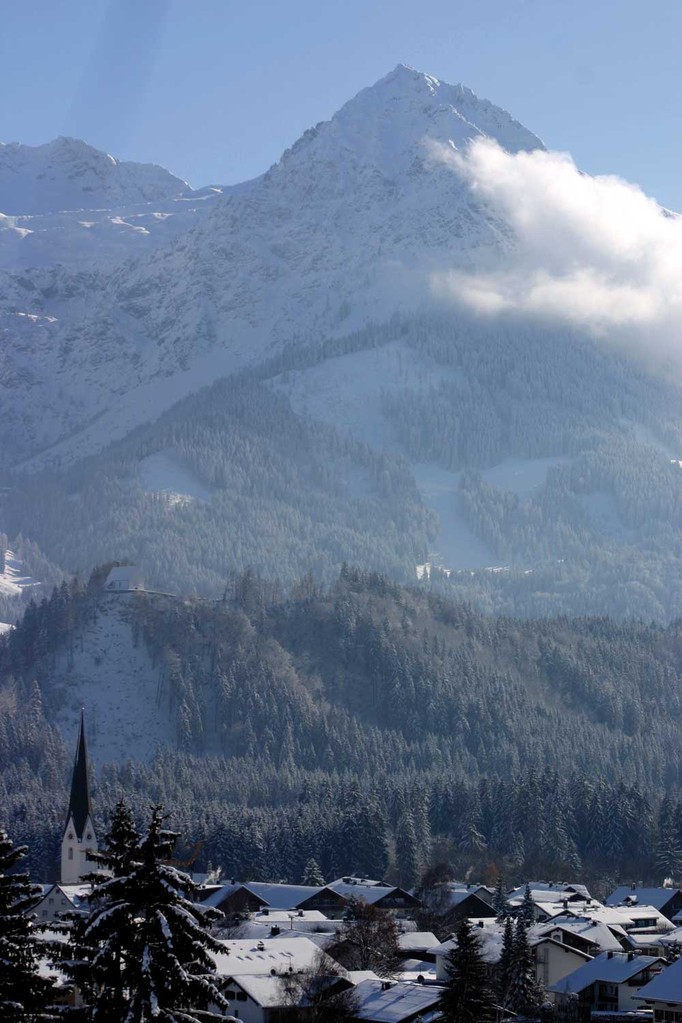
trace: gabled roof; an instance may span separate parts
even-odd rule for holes
[[[319,955],[318,946],[306,937],[295,937],[287,940],[283,938],[241,942],[225,940],[219,941],[224,951],[209,953],[216,965],[218,975],[226,977],[258,976],[271,975],[272,969],[277,973],[298,972],[309,969]]]
[[[682,894],[678,888],[626,886],[619,886],[605,901],[606,906],[614,906],[624,903],[629,899],[642,904],[649,905],[660,910],[676,895]]]
[[[72,817],[77,838],[82,839],[88,817],[91,817],[91,806],[88,773],[87,753],[84,724],[84,713],[81,709],[80,729],[73,769],[70,798],[65,825],[65,829]]]
[[[382,1023],[399,1023],[418,1014],[422,1014],[435,1007],[443,990],[442,986],[415,984],[407,982],[390,982],[369,979],[361,982],[355,986],[354,991],[358,1004],[354,1018]]]
[[[622,952],[622,946],[614,933],[618,933],[618,928],[607,926],[599,921],[586,918],[576,918],[564,915],[533,927],[530,932],[532,937],[538,937],[550,934],[559,929],[600,948],[604,951]],[[623,930],[621,937],[626,936]]]
[[[682,1004],[682,959],[678,959],[656,976],[646,985],[641,988],[635,998],[658,1001],[669,1003]]]
[[[300,904],[322,891],[325,887],[254,882],[247,882],[244,887],[261,899],[266,906],[276,910],[282,910],[295,909]]]
[[[631,953],[612,953],[604,952],[589,961],[548,989],[556,993],[579,993],[597,981],[616,984],[626,982],[648,967],[665,962],[659,957],[639,955]]]
[[[348,900],[354,898],[370,904],[375,904],[387,898],[397,895],[418,905],[419,900],[404,889],[374,882],[367,883],[353,879],[347,880],[343,879],[329,883],[326,887]]]

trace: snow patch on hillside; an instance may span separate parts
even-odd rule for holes
[[[529,498],[534,496],[545,484],[549,470],[557,466],[569,464],[571,459],[561,456],[532,459],[507,459],[493,467],[482,471],[481,475],[488,484],[513,493],[522,498]]]
[[[40,582],[25,574],[23,565],[14,552],[8,549],[5,558],[5,569],[0,575],[0,594],[4,596],[17,596],[31,587],[39,586]]]
[[[440,523],[439,534],[429,555],[429,561],[439,566],[453,570],[486,568],[496,565],[496,558],[493,551],[473,533],[458,510],[458,491],[461,473],[448,471],[433,463],[414,463],[412,469],[421,497],[425,505],[438,515]]]
[[[128,760],[150,761],[159,745],[173,744],[175,737],[164,705],[157,706],[159,675],[144,644],[134,645],[131,627],[125,616],[128,598],[118,595],[102,602],[98,610],[96,621],[86,628],[82,637],[76,637],[72,659],[67,651],[59,657],[52,681],[59,707],[55,722],[70,747],[75,743],[81,706],[85,708],[89,749],[96,764]]]
[[[6,634],[6,633],[11,631],[14,627],[13,625],[6,623],[0,622],[0,635]]]
[[[381,411],[382,395],[403,393],[406,389],[421,395],[443,381],[459,379],[457,371],[443,366],[418,352],[403,341],[396,340],[382,346],[328,359],[319,364],[301,371],[290,371],[271,381],[271,385],[288,396],[295,413],[328,423],[341,432],[379,448],[399,450],[391,428]]]
[[[139,462],[139,477],[142,488],[148,492],[156,493],[166,498],[170,505],[183,504],[197,500],[205,501],[210,499],[211,491],[206,487],[184,466],[180,463],[171,448],[151,455]]]

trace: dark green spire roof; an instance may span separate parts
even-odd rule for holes
[[[67,824],[72,815],[77,837],[82,839],[87,819],[91,814],[86,742],[84,724],[84,713],[82,708],[81,713],[80,729],[73,771],[69,808],[67,814]]]

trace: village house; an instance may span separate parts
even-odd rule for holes
[[[577,995],[579,1002],[579,1019],[589,1021],[592,1012],[622,1012],[635,1011],[641,1004],[637,999],[638,994],[665,965],[663,960],[657,957],[643,956],[632,953],[603,952],[552,986],[550,990],[555,996],[557,1006],[561,1007]]]
[[[80,914],[88,912],[89,908],[87,896],[92,890],[89,884],[70,885],[60,884],[44,886],[43,897],[33,910],[37,922],[41,924],[50,923],[57,920],[65,913],[76,913]]]
[[[394,981],[378,979],[363,980],[355,986],[354,991],[357,1007],[354,1012],[354,1018],[369,1023],[412,1023],[429,1020],[434,1012],[443,989],[439,986],[408,983],[403,981]]]
[[[640,1006],[652,1010],[654,1023],[682,1023],[682,959],[678,959],[651,979],[647,985],[641,987],[636,997]]]
[[[337,988],[349,988],[351,983],[339,966],[306,937],[248,942],[221,941],[224,951],[210,954],[215,964],[221,990],[230,1003],[230,1014],[243,1023],[268,1023],[275,1018],[279,1010],[296,1005],[296,995],[299,990],[300,978],[309,971],[324,972],[326,965],[330,984]]]
[[[562,979],[590,961],[592,957],[587,953],[550,937],[546,936],[534,939],[530,941],[535,963],[536,978],[553,1001],[554,997],[551,991],[552,986],[558,984]]]
[[[558,942],[579,950],[591,956],[595,956],[604,951],[623,952],[626,933],[621,926],[608,926],[598,920],[585,917],[573,917],[567,914],[555,918],[547,923],[535,925],[530,932],[533,938],[549,937]]]
[[[421,906],[421,900],[402,888],[390,885],[385,882],[347,876],[329,883],[326,887],[344,899],[347,905],[351,900],[361,901],[380,909],[390,911],[397,917],[405,916],[417,909]]]
[[[605,901],[605,906],[622,906],[629,908],[639,904],[653,907],[672,921],[676,914],[682,911],[682,889],[667,887],[644,887],[632,884],[618,887]]]

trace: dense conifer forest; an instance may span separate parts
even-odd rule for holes
[[[131,642],[146,645],[159,671],[158,713],[168,715],[176,738],[175,749],[160,749],[150,762],[97,765],[95,804],[103,819],[123,793],[142,818],[153,801],[173,809],[173,823],[189,847],[201,840],[200,866],[221,866],[228,876],[300,881],[312,856],[326,877],[348,871],[414,883],[428,863],[445,858],[458,868],[523,875],[662,878],[682,871],[682,802],[680,798],[679,730],[682,713],[682,624],[617,623],[607,618],[521,620],[487,617],[434,593],[401,587],[382,576],[344,567],[337,581],[324,588],[307,576],[288,592],[248,571],[232,577],[218,601],[187,600],[146,594],[107,598],[100,593],[106,567],[95,572],[88,583],[64,583],[39,605],[31,604],[17,629],[0,640],[0,798],[7,811],[7,828],[30,847],[33,873],[51,877],[65,810],[71,753],[52,724],[63,695],[51,682],[55,660],[80,643],[85,626],[101,613],[102,601],[117,601],[131,628]]]

